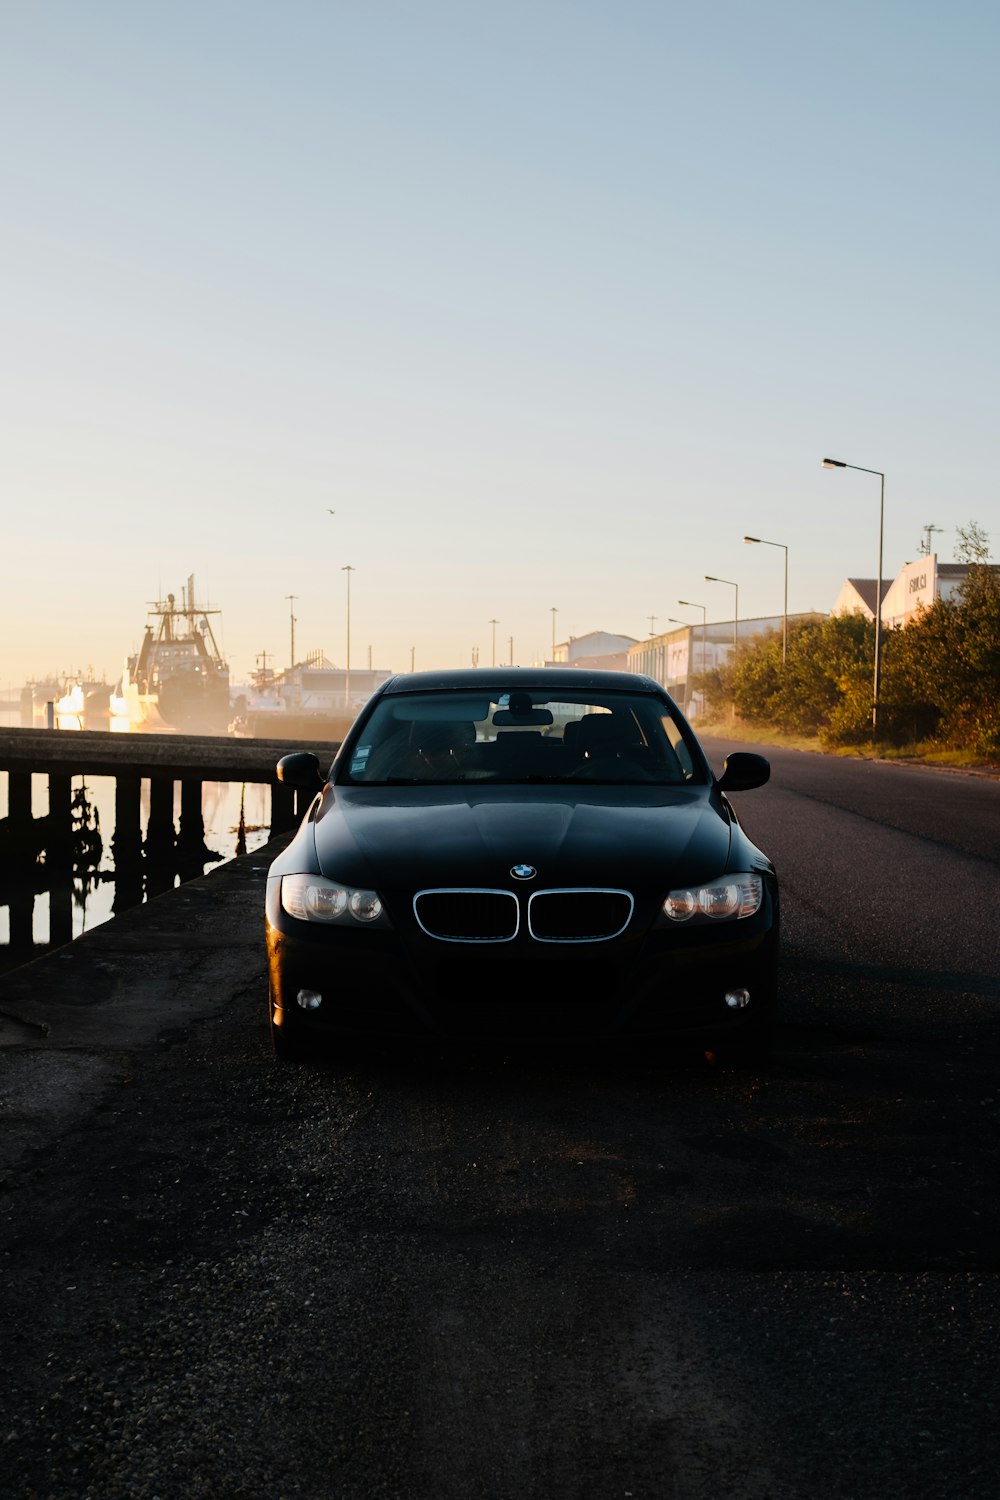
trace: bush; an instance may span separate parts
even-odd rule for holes
[[[884,634],[882,645],[878,739],[896,746],[930,739],[944,748],[971,751],[986,758],[1000,754],[1000,571],[975,559],[955,598],[937,601],[907,626]],[[872,738],[874,623],[857,614],[802,621],[790,627],[786,662],[782,662],[780,632],[775,631],[742,648],[736,662],[698,677],[693,685],[704,694],[710,711],[724,713],[732,702],[743,720],[789,733],[816,733],[834,745],[860,744]]]

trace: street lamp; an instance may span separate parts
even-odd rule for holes
[[[706,581],[718,582],[734,588],[735,592],[734,627],[733,635],[734,663],[738,647],[738,584],[732,581],[719,578],[709,575],[704,575]]]
[[[552,616],[552,662],[555,663],[556,635],[556,615],[558,611],[557,607],[551,607],[550,612]]]
[[[690,607],[700,609],[702,613],[702,631],[701,642],[702,646],[701,659],[701,671],[705,670],[706,653],[707,649],[706,645],[707,623],[707,607],[691,601],[678,600],[677,603],[684,607]]]
[[[885,477],[884,472],[824,457],[822,467],[840,469],[847,468],[876,475],[880,480],[880,496],[878,562],[875,597],[875,640],[873,686],[872,726],[873,742],[877,737],[877,729],[880,689],[881,625],[883,550],[884,526],[884,499]]]
[[[350,701],[350,621],[351,599],[351,574],[355,569],[350,565],[345,565],[342,569],[347,575],[346,639],[346,664],[345,687],[345,706],[349,711]]]
[[[733,680],[734,688],[731,712],[734,723],[736,717],[735,674],[737,662],[738,642],[738,584],[733,581],[719,578],[709,575],[704,575],[706,581],[718,582],[735,588],[735,597],[733,637],[733,662],[734,676]]]
[[[496,663],[496,627],[499,622],[496,618],[489,620],[492,628],[492,650],[491,665],[495,667]]]
[[[688,643],[688,659],[687,678],[688,696],[690,699],[690,681],[693,669],[691,663],[691,637],[690,633],[694,628],[691,623],[674,617],[665,617],[667,623],[673,623],[686,628],[689,632]],[[661,646],[660,650],[665,656],[666,652],[666,648]],[[664,678],[667,676],[666,671],[664,671]]]
[[[744,536],[744,544],[759,544],[770,545],[782,549],[785,555],[784,562],[784,599],[783,622],[782,651],[782,660],[785,665],[787,656],[788,602],[788,548],[786,544],[782,544],[751,536]]]

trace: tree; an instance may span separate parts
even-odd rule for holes
[[[956,527],[958,541],[955,548],[955,557],[956,561],[972,565],[988,563],[990,556],[989,535],[975,520],[971,520],[966,527]]]
[[[773,724],[788,732],[825,733],[836,715],[840,733],[849,738],[864,737],[871,714],[871,685],[874,625],[856,614],[794,622],[789,630],[787,659],[782,663],[780,635],[776,630],[754,642],[743,654],[735,671],[732,691],[739,714],[750,721]]]
[[[1000,754],[1000,568],[989,563],[989,536],[974,520],[958,530],[957,557],[967,565],[967,575],[950,598],[936,600],[905,627],[888,631],[883,641],[880,687],[879,734],[884,743],[906,744],[932,738],[942,745],[990,757]],[[834,744],[864,743],[870,739],[873,689],[874,622],[857,613],[795,622],[789,630],[787,659],[782,663],[780,635],[775,631],[742,646],[739,660],[696,680],[711,706],[721,712],[733,701],[741,718],[788,732],[815,733]]]

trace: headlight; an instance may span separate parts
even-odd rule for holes
[[[663,912],[671,920],[679,923],[693,920],[734,920],[754,915],[760,908],[763,897],[763,879],[758,873],[742,873],[723,877],[696,887],[672,890],[663,901]]]
[[[346,925],[389,925],[381,900],[376,892],[344,886],[317,875],[299,874],[281,877],[281,903],[285,912],[301,921]]]

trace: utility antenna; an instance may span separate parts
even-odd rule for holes
[[[924,539],[919,545],[919,551],[921,555],[929,556],[932,552],[933,548],[933,544],[932,537],[934,532],[943,532],[944,528],[939,527],[932,524],[928,524],[923,527]]]

